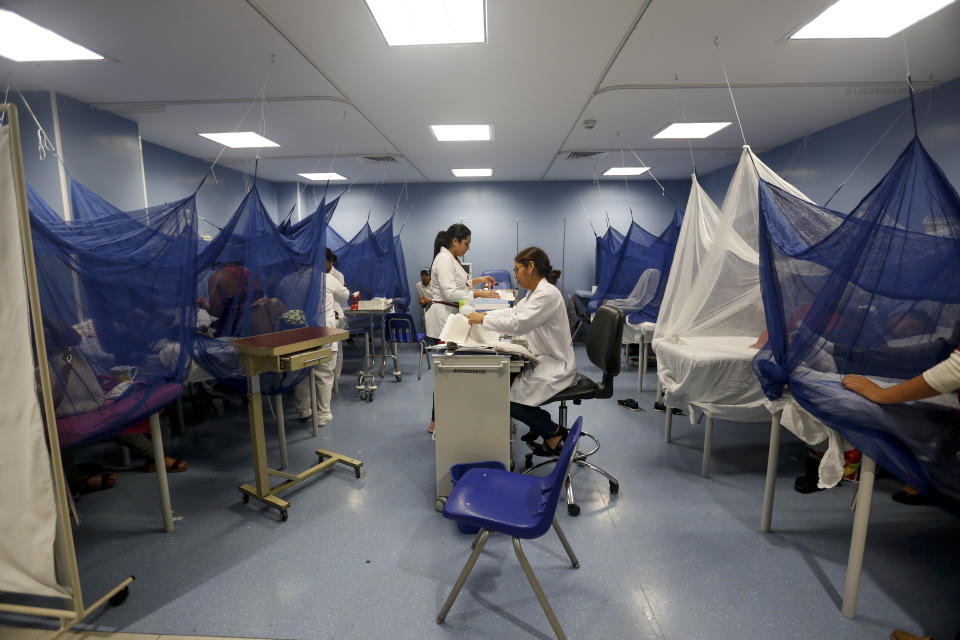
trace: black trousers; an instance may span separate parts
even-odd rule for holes
[[[545,440],[555,436],[559,428],[558,424],[552,420],[550,413],[544,409],[539,407],[533,407],[514,402],[510,402],[510,417],[525,424],[533,430]]]

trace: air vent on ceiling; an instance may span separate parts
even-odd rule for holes
[[[574,151],[567,154],[567,159],[570,160],[599,159],[605,156],[608,152],[598,151]]]
[[[369,162],[376,163],[396,163],[398,159],[394,156],[390,155],[374,155],[372,156],[362,156],[363,159]]]

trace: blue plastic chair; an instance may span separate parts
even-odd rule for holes
[[[515,553],[557,637],[565,640],[565,635],[521,547],[520,539],[535,539],[542,536],[553,526],[574,568],[579,568],[579,562],[554,515],[567,477],[568,469],[582,431],[582,417],[576,420],[567,437],[552,474],[544,477],[529,476],[491,469],[472,469],[466,472],[452,491],[444,507],[443,516],[467,525],[479,526],[480,530],[472,545],[473,551],[437,617],[438,624],[442,624],[484,547],[492,530],[512,536]]]
[[[402,381],[402,373],[399,368],[398,351],[398,344],[419,344],[420,350],[418,368],[418,380],[421,379],[423,359],[426,345],[425,334],[416,332],[414,320],[411,314],[406,312],[390,313],[385,315],[386,329],[385,335],[387,342],[393,344],[393,353],[385,356],[393,359],[395,367],[393,374],[398,381]],[[427,362],[429,369],[430,365],[428,357]],[[381,369],[381,376],[384,374]]]
[[[494,278],[497,284],[492,288],[497,289],[512,289],[513,287],[511,272],[507,270],[488,270],[482,272],[480,276],[490,276]]]

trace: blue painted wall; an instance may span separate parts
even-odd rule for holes
[[[908,98],[790,142],[759,156],[768,166],[819,204],[823,204],[863,159],[862,164],[830,203],[830,208],[844,212],[850,211],[887,172],[913,136],[913,127]],[[954,186],[960,185],[960,78],[916,95],[919,136],[928,151]],[[732,165],[703,177],[700,181],[713,199],[720,205],[735,167]],[[876,143],[876,149],[864,160],[865,156]]]
[[[92,108],[84,103],[57,93],[57,110],[59,114],[62,150],[61,155],[71,176],[109,202],[122,210],[137,210],[145,207],[138,127],[135,122],[108,112]]]
[[[433,240],[437,232],[456,222],[463,222],[472,230],[472,245],[464,260],[472,263],[476,273],[489,269],[512,269],[516,249],[536,244],[545,250],[556,268],[563,270],[562,286],[565,292],[591,288],[594,272],[594,229],[601,235],[607,227],[607,216],[614,227],[625,232],[630,224],[630,207],[637,223],[658,235],[669,222],[677,204],[684,206],[689,188],[688,181],[665,181],[666,197],[650,180],[635,180],[626,185],[621,181],[604,181],[598,186],[589,182],[562,182],[522,183],[511,182],[441,183],[409,185],[405,193],[401,184],[354,185],[344,194],[330,224],[341,235],[348,239],[361,229],[368,217],[375,228],[383,224],[397,208],[393,231],[401,233],[411,290],[417,281],[420,268],[431,265]],[[308,187],[301,193],[301,205],[304,216],[314,210],[323,195],[323,187]],[[330,185],[328,200],[346,189]]]

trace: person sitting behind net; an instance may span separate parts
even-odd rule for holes
[[[197,304],[217,319],[210,325],[215,336],[239,336],[244,334],[243,322],[246,309],[249,305],[249,330],[246,335],[257,335],[273,331],[275,327],[275,319],[288,309],[277,298],[267,298],[259,278],[238,261],[228,261],[208,278],[207,288],[209,299],[199,298]]]
[[[424,310],[428,309],[431,303],[428,290],[431,282],[431,275],[429,269],[421,269],[420,274],[420,281],[415,285],[419,296],[419,303]]]

